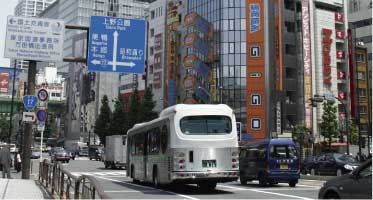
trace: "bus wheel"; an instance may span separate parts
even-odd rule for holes
[[[104,165],[106,170],[108,168],[108,164],[105,160]]]
[[[262,172],[259,176],[259,185],[263,187],[265,187],[267,185],[267,181],[266,177]]]
[[[199,183],[198,185],[202,190],[209,191],[214,190],[216,188],[217,184],[216,182],[201,182],[203,183]]]
[[[159,188],[160,188],[159,178],[158,174],[157,167],[153,167],[153,183],[154,187],[158,189]]]
[[[240,181],[241,185],[247,185],[247,180],[243,178],[240,178]]]
[[[295,187],[297,183],[296,181],[290,181],[289,184],[290,187]]]

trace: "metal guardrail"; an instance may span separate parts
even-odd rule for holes
[[[58,162],[52,163],[48,160],[44,160],[44,161],[40,163],[39,170],[39,181],[48,191],[54,198],[65,199],[111,199],[104,191],[99,183],[94,177],[87,175],[76,176],[72,174],[64,168],[62,164]]]

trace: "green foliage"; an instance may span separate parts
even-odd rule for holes
[[[124,106],[125,104],[123,99],[121,95],[119,95],[115,102],[115,107],[113,113],[111,122],[110,127],[111,131],[110,131],[112,136],[114,133],[115,135],[119,134],[120,135],[124,135],[127,133],[128,127],[128,117],[126,113],[124,111]]]
[[[358,132],[358,128],[356,124],[353,120],[349,120],[348,129],[349,127],[349,139],[350,139],[349,143],[352,144],[358,144],[359,142]]]
[[[337,137],[339,132],[338,131],[337,112],[337,108],[334,104],[333,102],[324,102],[323,104],[323,108],[324,112],[322,117],[321,130],[321,135],[328,139],[329,145],[329,151],[331,151],[331,147],[332,139],[333,138]]]
[[[136,123],[140,123],[141,122],[140,113],[141,109],[140,107],[141,105],[139,93],[137,89],[135,89],[132,94],[130,100],[130,105],[129,112],[128,123],[129,127],[133,127]]]
[[[140,122],[143,122],[150,121],[158,117],[158,114],[154,111],[153,110],[155,106],[156,102],[154,101],[153,100],[153,96],[152,92],[150,88],[146,88],[144,95],[144,97],[141,103],[141,107],[140,109],[141,111]]]
[[[0,119],[0,141],[8,141],[9,127],[9,122],[6,118],[2,117]]]
[[[298,141],[299,144],[303,144],[304,140],[304,136],[308,131],[309,133],[309,129],[303,124],[297,124],[294,128],[293,126],[292,133],[292,137],[297,141]]]
[[[104,95],[101,101],[102,105],[100,109],[100,113],[95,123],[95,132],[99,137],[102,144],[105,144],[105,137],[110,134],[110,126],[112,114],[110,109],[107,95]]]

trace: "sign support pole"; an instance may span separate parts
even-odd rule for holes
[[[42,152],[43,144],[43,135],[44,131],[42,129],[41,134],[40,149],[40,162],[44,161],[43,160],[43,155],[42,157],[43,150]]]
[[[10,117],[9,126],[8,145],[9,144],[11,143],[11,135],[13,127],[13,116],[14,100],[14,96],[15,82],[16,74],[17,60],[15,60],[15,62],[13,72],[13,79],[12,90],[11,107]]]
[[[22,179],[30,179],[30,167],[31,149],[32,135],[32,131],[33,123],[25,123],[25,125],[24,136],[22,146],[23,144],[22,161]],[[35,95],[35,87],[36,67],[36,61],[31,60],[29,61],[28,78],[27,91],[27,95]]]

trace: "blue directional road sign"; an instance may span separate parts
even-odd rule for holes
[[[47,114],[45,110],[39,110],[36,115],[37,115],[37,119],[41,122],[44,122],[46,120],[47,116]]]
[[[138,19],[129,19],[101,16],[92,16],[90,19],[90,23],[88,51],[88,58],[87,63],[89,71],[96,71],[128,73],[144,73],[145,42],[145,21]]]
[[[23,97],[23,101],[24,107],[27,109],[25,110],[29,110],[29,111],[34,109],[38,102],[38,98],[35,96],[31,95],[27,95]]]

